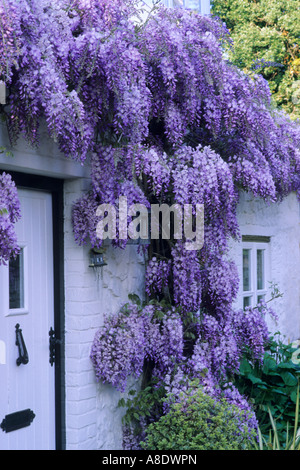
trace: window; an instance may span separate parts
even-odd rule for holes
[[[24,314],[28,314],[28,274],[27,251],[27,246],[21,246],[19,254],[15,258],[11,258],[9,261],[6,277],[7,276],[6,286],[4,294],[4,303],[6,306],[6,316],[10,316]]]
[[[167,7],[178,8],[185,8],[199,13],[203,15],[209,15],[210,13],[210,0],[163,0],[163,2]]]
[[[167,6],[175,8],[184,8],[199,12],[201,13],[201,0],[165,0],[165,2],[164,2],[166,5]]]
[[[24,300],[24,249],[22,248],[16,258],[12,258],[9,262],[9,309],[17,309],[25,307]]]
[[[262,300],[266,300],[269,274],[269,243],[266,241],[267,237],[247,237],[243,237],[242,262],[242,284],[243,308],[250,307],[254,307]],[[250,241],[251,238],[254,241]]]

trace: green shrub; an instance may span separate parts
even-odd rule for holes
[[[254,364],[245,357],[241,363],[239,374],[236,378],[235,384],[241,393],[246,396],[251,403],[255,412],[263,438],[268,441],[270,432],[274,432],[270,421],[270,412],[276,425],[278,440],[281,447],[284,447],[288,437],[287,432],[288,428],[293,428],[295,424],[295,406],[297,398],[297,393],[300,375],[300,367],[298,361],[293,359],[296,349],[292,344],[286,344],[274,336],[271,340],[265,352],[264,359],[262,364]]]
[[[259,444],[257,447],[261,450],[300,450],[300,428],[298,428],[300,403],[299,398],[299,388],[298,386],[297,394],[297,398],[295,408],[294,424],[294,428],[290,429],[288,424],[287,426],[286,441],[283,445],[280,441],[277,426],[269,408],[269,414],[272,430],[269,434],[269,438],[268,440],[264,437],[258,428]]]
[[[200,388],[192,395],[182,396],[181,402],[174,404],[168,413],[164,415],[156,422],[149,425],[146,431],[146,440],[140,444],[142,448],[148,450],[243,450],[252,449],[254,445],[254,431],[250,432],[247,423],[248,418],[247,413],[234,405],[229,404],[225,399],[217,400],[203,393]]]

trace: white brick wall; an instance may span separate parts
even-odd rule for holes
[[[64,262],[65,270],[65,321],[66,391],[66,449],[71,450],[99,449],[110,450],[122,449],[122,438],[121,419],[123,410],[116,408],[121,395],[110,386],[96,383],[94,371],[89,357],[91,345],[96,331],[103,323],[103,313],[116,313],[123,303],[128,302],[128,293],[135,292],[142,297],[144,282],[144,260],[142,255],[138,254],[136,246],[129,246],[124,250],[116,250],[110,247],[107,251],[106,256],[108,265],[104,267],[98,276],[89,265],[88,247],[79,247],[75,244],[71,222],[71,214],[72,204],[89,185],[89,181],[84,179],[65,181],[65,258]]]
[[[300,216],[299,203],[296,194],[292,193],[280,203],[267,205],[262,199],[255,199],[249,194],[242,192],[238,209],[238,220],[242,235],[255,235],[270,236],[270,269],[271,281],[278,284],[279,290],[284,296],[275,300],[270,303],[279,316],[279,320],[277,324],[269,319],[268,324],[271,331],[280,331],[288,342],[300,338],[300,222]],[[239,278],[242,279],[242,248],[240,243],[233,243],[230,255],[236,263],[239,271]],[[242,306],[241,285],[240,292],[235,305],[240,309]]]

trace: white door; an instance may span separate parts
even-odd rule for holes
[[[0,266],[0,450],[36,450],[55,449],[55,398],[54,369],[49,362],[49,329],[54,326],[53,268],[52,198],[50,193],[39,191],[18,189],[21,206],[21,219],[16,225],[18,240],[21,251],[16,260],[11,260],[8,266]]]

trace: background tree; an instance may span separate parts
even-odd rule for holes
[[[213,0],[212,5],[212,14],[221,18],[226,24],[230,32],[234,48],[228,49],[229,58],[238,66],[248,73],[260,73],[268,82],[276,105],[290,114],[292,118],[300,118],[300,57],[299,52],[300,30],[300,0]]]

